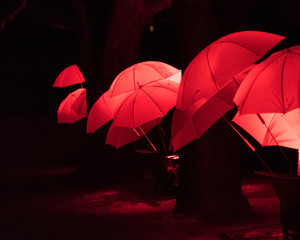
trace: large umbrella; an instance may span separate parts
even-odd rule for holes
[[[177,108],[184,110],[190,106],[193,103],[203,99],[207,100],[214,95],[237,74],[247,67],[263,57],[266,53],[285,37],[265,32],[253,31],[244,31],[230,34],[223,37],[209,45],[198,54],[188,66],[183,75],[178,94]]]
[[[300,46],[294,46],[289,48],[276,52],[255,67],[249,73],[241,85],[234,98],[234,100],[239,110],[240,114],[255,113],[286,113],[289,111],[300,107],[300,50]]]
[[[77,84],[81,84],[86,81],[85,80],[83,75],[79,69],[77,65],[71,65],[63,70],[58,76],[55,81],[53,85],[53,87],[64,87]]]
[[[87,113],[86,90],[87,89],[81,88],[80,88],[69,94],[61,103],[58,109],[57,113],[58,123],[73,123],[85,117],[86,117]]]
[[[234,107],[234,103],[232,101],[234,95],[240,84],[251,69],[255,65],[251,65],[242,71],[229,81],[214,95],[208,99],[202,99],[190,105],[190,107],[185,110],[175,109],[172,120],[171,133],[171,144],[173,151],[177,151],[180,148],[192,141],[198,138],[210,127],[227,112]]]
[[[115,96],[124,93],[136,90],[142,86],[152,82],[155,82],[164,80],[168,80],[180,83],[181,79],[181,71],[174,67],[168,64],[162,62],[156,61],[148,61],[135,64],[122,71],[114,80],[109,90],[111,91],[111,96]]]

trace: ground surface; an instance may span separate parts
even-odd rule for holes
[[[279,215],[279,202],[273,189],[268,181],[258,176],[243,177],[243,192],[248,199],[252,209],[251,214],[242,219],[216,222],[206,222],[196,217],[186,218],[172,215],[172,209],[175,203],[175,197],[155,191],[149,180],[127,182],[121,185],[108,187],[89,186],[71,177],[74,168],[68,167],[48,167],[6,171],[0,172],[1,188],[0,240],[17,240],[21,239],[44,240],[77,240],[103,239],[107,240],[122,239],[139,239],[143,240],[152,239],[213,240],[221,239],[220,233],[237,231],[265,226],[280,224]]]

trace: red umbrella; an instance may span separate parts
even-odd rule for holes
[[[241,85],[234,98],[234,100],[239,110],[240,114],[253,113],[270,113],[274,112],[285,113],[296,108],[300,108],[300,66],[300,46],[294,46],[277,52],[276,52],[255,67],[249,73]]]
[[[160,62],[143,62],[134,65],[126,69],[117,76],[110,88],[94,105],[89,113],[87,127],[87,132],[92,132],[113,118],[113,123],[110,129],[107,142],[111,143],[117,147],[127,143],[139,139],[132,133],[140,131],[147,139],[156,152],[156,149],[147,137],[145,133],[148,131],[149,125],[158,124],[159,122],[153,120],[162,118],[165,115],[176,105],[177,93],[181,77],[181,71],[167,64]],[[124,137],[128,132],[128,138]]]
[[[107,135],[106,140],[106,144],[112,145],[113,146],[118,149],[118,148],[134,141],[140,140],[145,134],[158,124],[161,120],[162,119],[156,119],[158,120],[153,120],[144,124],[139,128],[133,129],[134,128],[120,127],[115,127],[113,122],[109,129]]]
[[[244,31],[230,34],[219,39],[208,46],[198,54],[188,66],[183,75],[178,94],[177,108],[183,110],[189,107],[193,103],[203,99],[208,99],[214,95],[237,74],[247,67],[263,57],[268,51],[278,43],[285,38],[285,37],[270,33],[255,31]]]
[[[101,95],[101,96],[94,104],[89,112],[87,120],[87,133],[91,133],[96,131],[99,128],[109,121],[113,119],[114,115],[115,112],[125,95],[119,95],[114,97],[110,97],[111,93],[112,92],[108,90],[108,91]]]
[[[254,65],[250,66],[236,76],[218,91],[219,92],[208,99],[202,99],[197,102],[194,102],[190,107],[183,111],[176,108],[174,112],[172,120],[171,133],[171,145],[174,151],[176,151],[188,143],[198,138],[210,127],[227,112],[234,107],[232,100],[236,91],[246,75]]]
[[[145,62],[141,62],[131,66],[123,71],[116,77],[111,85],[110,89],[111,93],[111,96],[116,96],[116,95],[136,90],[141,86],[145,85],[149,83],[158,81],[167,80],[174,81],[178,83],[181,81],[181,71],[172,66],[162,62],[154,61],[149,61]]]
[[[81,84],[86,81],[85,80],[83,75],[80,71],[77,65],[71,65],[63,70],[58,76],[55,81],[53,85],[53,87],[64,87],[76,84]]]
[[[73,123],[87,116],[87,112],[86,93],[86,89],[82,88],[81,88],[77,90],[76,90],[68,95],[61,103],[58,109],[57,113],[58,123]]]

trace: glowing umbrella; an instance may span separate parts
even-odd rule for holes
[[[181,71],[174,67],[165,63],[156,61],[148,61],[144,62],[138,63],[122,71],[114,80],[109,90],[111,91],[111,96],[115,96],[124,93],[136,90],[141,86],[145,85],[149,83],[158,81],[167,80],[173,81],[179,83],[181,80]]]
[[[113,118],[113,123],[110,130],[107,142],[113,142],[112,144],[117,147],[130,141],[135,141],[141,132],[145,136],[155,151],[157,151],[145,133],[148,131],[149,122],[156,125],[160,122],[154,119],[160,119],[164,116],[176,105],[177,93],[181,77],[181,71],[167,64],[160,62],[142,62],[129,67],[119,74],[113,82],[110,88],[94,105],[89,113],[87,127],[87,132],[92,132]],[[123,137],[127,131],[129,135],[125,141]],[[139,134],[133,135],[134,132]]]
[[[61,103],[58,109],[57,113],[58,123],[73,123],[85,117],[86,117],[87,113],[86,90],[87,89],[81,88],[77,90],[76,90],[68,95]]]
[[[53,87],[64,87],[77,84],[81,84],[82,87],[82,83],[85,82],[84,76],[83,75],[80,71],[77,65],[71,65],[63,70],[58,76],[55,81],[53,85]]]
[[[285,38],[285,37],[270,33],[255,31],[244,31],[242,32],[238,32],[227,35],[212,43],[199,53],[188,66],[183,75],[178,94],[177,108],[184,110],[190,106],[193,103],[203,99],[207,100],[214,95],[224,86],[237,74],[247,67],[263,57],[268,51],[278,43]]]
[[[240,114],[255,113],[287,113],[287,112],[300,107],[300,50],[300,46],[295,46],[279,51],[273,54],[264,61],[253,68],[249,73],[241,85],[234,98],[234,100],[239,110]]]

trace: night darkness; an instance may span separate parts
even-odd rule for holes
[[[110,122],[97,130],[95,134],[86,134],[86,118],[72,124],[58,124],[56,114],[60,103],[69,94],[81,86],[77,85],[61,88],[52,88],[53,83],[61,71],[73,64],[77,64],[87,81],[82,84],[87,90],[87,102],[89,110],[95,102],[109,87],[114,78],[123,70],[134,64],[144,61],[159,61],[167,63],[183,71],[198,53],[212,42],[230,33],[248,30],[264,31],[288,37],[269,53],[300,43],[300,2],[296,0],[226,0],[86,0],[1,0],[0,5],[0,79],[1,83],[0,144],[1,155],[0,166],[2,177],[10,170],[21,170],[26,172],[29,168],[54,166],[63,167],[76,167],[74,177],[82,177],[94,187],[99,183],[119,183],[128,176],[144,179],[143,173],[151,168],[162,167],[157,165],[157,155],[143,155],[144,164],[140,162],[140,155],[133,151],[137,148],[151,150],[145,139],[119,149],[104,144],[106,135]],[[204,135],[203,140],[193,142],[178,152],[188,161],[186,167],[190,174],[185,175],[181,187],[189,190],[183,194],[174,195],[175,191],[168,189],[167,198],[173,197],[172,204],[177,200],[175,211],[189,215],[202,208],[212,215],[221,208],[236,211],[248,211],[248,201],[241,192],[240,173],[247,175],[264,168],[245,146],[240,147],[243,161],[239,167],[234,160],[236,155],[223,147],[221,142],[210,136],[226,137],[227,143],[235,139],[228,130],[221,127],[225,123],[220,120],[216,125]],[[93,222],[85,223],[85,218],[79,220],[68,214],[64,215],[70,222],[63,239],[76,239],[88,235],[87,239],[95,239],[90,229],[98,224],[98,220],[90,212],[84,216]],[[106,203],[112,203],[119,190],[113,190],[102,196],[90,194],[82,200],[78,198],[69,206],[59,206],[60,210],[65,207],[68,211],[75,206],[77,210],[85,207],[96,211],[101,216],[102,210],[92,208],[99,199],[108,199]],[[218,152],[214,153],[211,146],[215,146],[232,156],[228,164],[205,162],[209,157],[205,152],[201,161],[196,162],[195,157],[201,150],[198,144],[202,142],[213,153],[213,157],[220,157]],[[134,239],[135,235],[126,236],[129,223],[124,214],[119,222],[122,226],[117,239]],[[166,140],[170,137],[170,124],[173,111],[170,111],[161,124],[166,133]],[[191,190],[196,184],[189,188],[188,181],[197,181],[201,179],[200,189],[208,194],[204,196]],[[108,222],[104,221],[102,230],[108,237],[116,219],[112,217]],[[18,202],[14,191],[3,185],[6,189],[7,199],[17,206]],[[161,140],[156,130],[148,133],[157,146]],[[144,226],[140,232],[148,230],[160,216],[153,215],[155,219]],[[280,153],[265,151],[263,156],[270,160]],[[219,187],[225,172],[230,175],[230,180],[224,182],[226,188]],[[43,194],[60,186],[59,180],[52,189],[34,185],[38,189],[43,189]],[[73,232],[74,224],[84,225],[86,231],[77,230]],[[20,211],[26,220],[27,209],[21,209],[21,204],[15,212]],[[40,205],[47,204],[58,199],[52,196]],[[193,173],[200,165],[204,166],[199,175]],[[56,219],[50,217],[45,223],[56,224]],[[33,229],[44,229],[37,220]],[[176,221],[174,230],[185,228]],[[15,217],[9,217],[10,226],[14,226]],[[62,229],[64,218],[61,218],[57,230]],[[173,231],[172,239],[183,239]],[[245,131],[244,133],[254,144],[258,144]],[[274,164],[276,170],[281,169],[280,161]],[[296,152],[284,150],[294,158]],[[158,226],[157,230],[164,234],[163,226]],[[154,181],[165,181],[158,177],[154,175]],[[155,186],[155,190],[166,190],[161,186]],[[22,195],[27,189],[21,188],[18,194]],[[44,236],[37,231],[31,236]],[[8,239],[20,239],[21,233],[16,233],[17,237]],[[139,193],[139,186],[130,188]],[[135,203],[147,197],[139,196]],[[26,225],[19,224],[26,233]],[[51,239],[58,239],[53,231]],[[134,217],[135,224],[139,224],[139,219]],[[190,221],[186,226],[194,225],[200,227]],[[159,151],[163,152],[163,146],[158,146]],[[30,196],[26,201],[31,207]],[[224,201],[224,206],[219,203],[220,198]],[[157,202],[151,206],[153,208],[157,207]],[[131,197],[126,193],[125,200]],[[28,191],[35,194],[35,189]],[[17,219],[21,222],[27,222],[22,219]],[[220,192],[213,190],[222,188]],[[18,186],[14,183],[8,186]],[[10,216],[9,209],[6,216]]]

